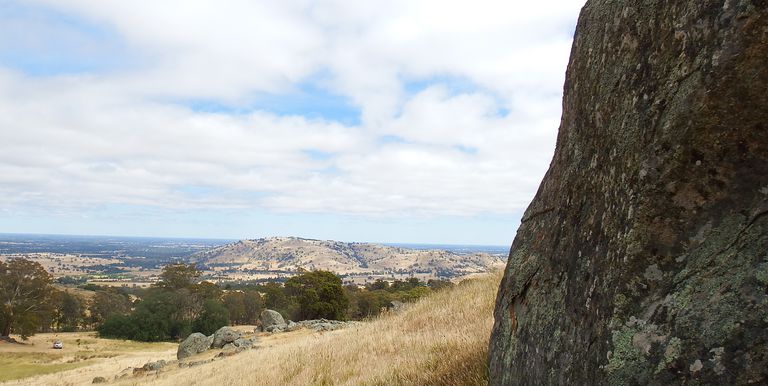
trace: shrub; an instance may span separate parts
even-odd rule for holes
[[[220,302],[213,300],[207,300],[203,306],[203,311],[199,317],[194,321],[192,326],[195,331],[203,333],[205,335],[210,335],[220,328],[229,324],[229,313],[226,307]]]

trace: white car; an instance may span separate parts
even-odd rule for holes
[[[60,340],[56,340],[55,342],[54,340],[53,347],[55,349],[63,349],[63,344]]]

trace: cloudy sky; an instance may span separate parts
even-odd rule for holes
[[[192,0],[136,1],[112,0],[0,0],[0,232],[251,238],[278,235],[361,241],[508,245],[552,157],[559,120],[563,80],[576,20],[584,0],[499,1],[233,0],[204,1]]]

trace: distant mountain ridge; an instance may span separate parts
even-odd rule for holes
[[[327,240],[317,240],[292,237],[272,237],[259,239],[243,240],[196,253],[190,256],[191,261],[210,267],[228,267],[243,270],[290,272],[300,269],[317,269],[328,270],[345,275],[396,273],[400,274],[409,273],[433,274],[434,276],[453,277],[489,271],[506,263],[503,257],[486,253],[461,254],[444,250],[420,250],[370,243],[350,243]]]

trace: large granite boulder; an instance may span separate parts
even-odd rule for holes
[[[285,320],[279,312],[272,310],[266,309],[260,314],[260,318],[261,326],[263,331],[270,331],[276,327],[282,328],[287,326]]]
[[[768,384],[768,108],[768,2],[755,0],[588,0],[579,17],[564,89],[563,114],[554,158],[536,196],[522,218],[497,299],[489,356],[490,384],[573,384],[577,385],[680,384]]]
[[[186,338],[179,346],[177,352],[177,359],[183,359],[205,351],[211,348],[213,341],[212,337],[208,337],[201,333],[193,333]]]
[[[213,337],[212,348],[222,348],[226,344],[233,342],[241,337],[241,333],[238,331],[230,327],[224,326],[219,329],[214,333]]]

